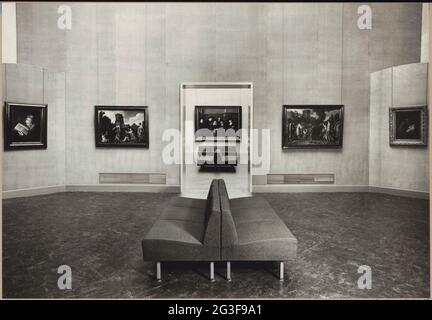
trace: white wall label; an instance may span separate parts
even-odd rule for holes
[[[57,285],[60,290],[68,290],[72,289],[72,272],[70,266],[66,265],[62,265],[58,267],[57,273],[62,275],[58,278]]]
[[[58,7],[57,13],[60,14],[57,21],[57,25],[60,30],[71,30],[72,28],[72,9],[67,5],[62,5]]]
[[[360,15],[357,21],[357,25],[360,30],[368,30],[372,29],[372,10],[370,6],[368,5],[362,5],[358,7],[357,12]]]

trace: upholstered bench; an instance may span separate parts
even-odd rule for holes
[[[278,261],[280,266],[280,280],[284,280],[284,261],[292,260],[296,257],[297,245],[297,240],[287,227],[264,198],[260,197],[250,197],[233,199],[229,199],[224,180],[219,180],[219,191],[221,203],[222,222],[221,233],[221,260],[227,261],[227,279],[231,281],[231,261]]]
[[[210,279],[214,281],[214,261],[220,261],[220,241],[221,215],[219,194],[218,187],[218,180],[213,180],[206,200],[202,200],[177,197],[172,199],[164,209],[159,218],[142,241],[142,248],[144,261],[156,261],[156,269],[157,279],[161,281],[161,262],[168,261],[210,261]]]
[[[283,280],[284,268],[284,261],[295,259],[297,248],[297,240],[265,199],[261,197],[249,197],[233,199],[229,199],[224,180],[216,180],[212,181],[206,200],[178,197],[172,198],[164,208],[159,218],[154,224],[142,242],[143,257],[145,261],[156,261],[157,280],[161,280],[161,262],[168,261],[210,261],[210,279],[214,282],[214,261],[227,261],[227,279],[231,281],[231,261],[280,261],[280,279]]]

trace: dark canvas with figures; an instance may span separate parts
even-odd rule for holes
[[[338,148],[342,147],[343,133],[343,105],[297,106],[291,106],[285,105],[283,108],[283,116],[282,127],[283,131],[282,142],[282,148],[286,149],[291,148]]]
[[[47,105],[35,104],[30,104],[12,103],[6,102],[5,107],[5,150],[24,149],[43,149],[47,148]]]
[[[220,138],[231,137],[240,140],[240,135],[237,131],[241,128],[241,106],[195,106],[195,128],[197,140],[202,140],[203,136],[207,138]]]
[[[148,136],[148,122],[147,107],[101,106],[95,106],[95,122],[96,147],[148,147],[149,143]]]

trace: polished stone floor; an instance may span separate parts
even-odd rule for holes
[[[123,298],[170,297],[193,298],[200,297],[249,298],[289,297],[337,298],[344,297],[429,297],[429,201],[370,193],[331,193],[263,194],[298,239],[298,259],[286,267],[286,281],[282,283],[277,280],[277,266],[270,263],[232,263],[233,282],[224,280],[225,265],[216,264],[216,282],[208,281],[208,263],[163,263],[163,282],[154,281],[154,263],[142,262],[140,241],[156,219],[161,208],[173,194],[131,193],[61,193],[50,195],[3,200],[3,291],[4,297],[55,297],[59,298],[102,297]],[[68,264],[72,270],[72,289],[63,291],[57,288],[57,267]],[[357,283],[359,277],[358,268],[362,265],[370,266],[372,271],[372,289],[359,289]]]

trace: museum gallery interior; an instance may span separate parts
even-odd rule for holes
[[[415,3],[2,3],[3,152],[2,157],[3,297],[10,298],[415,298],[430,296],[428,112],[429,4]]]

